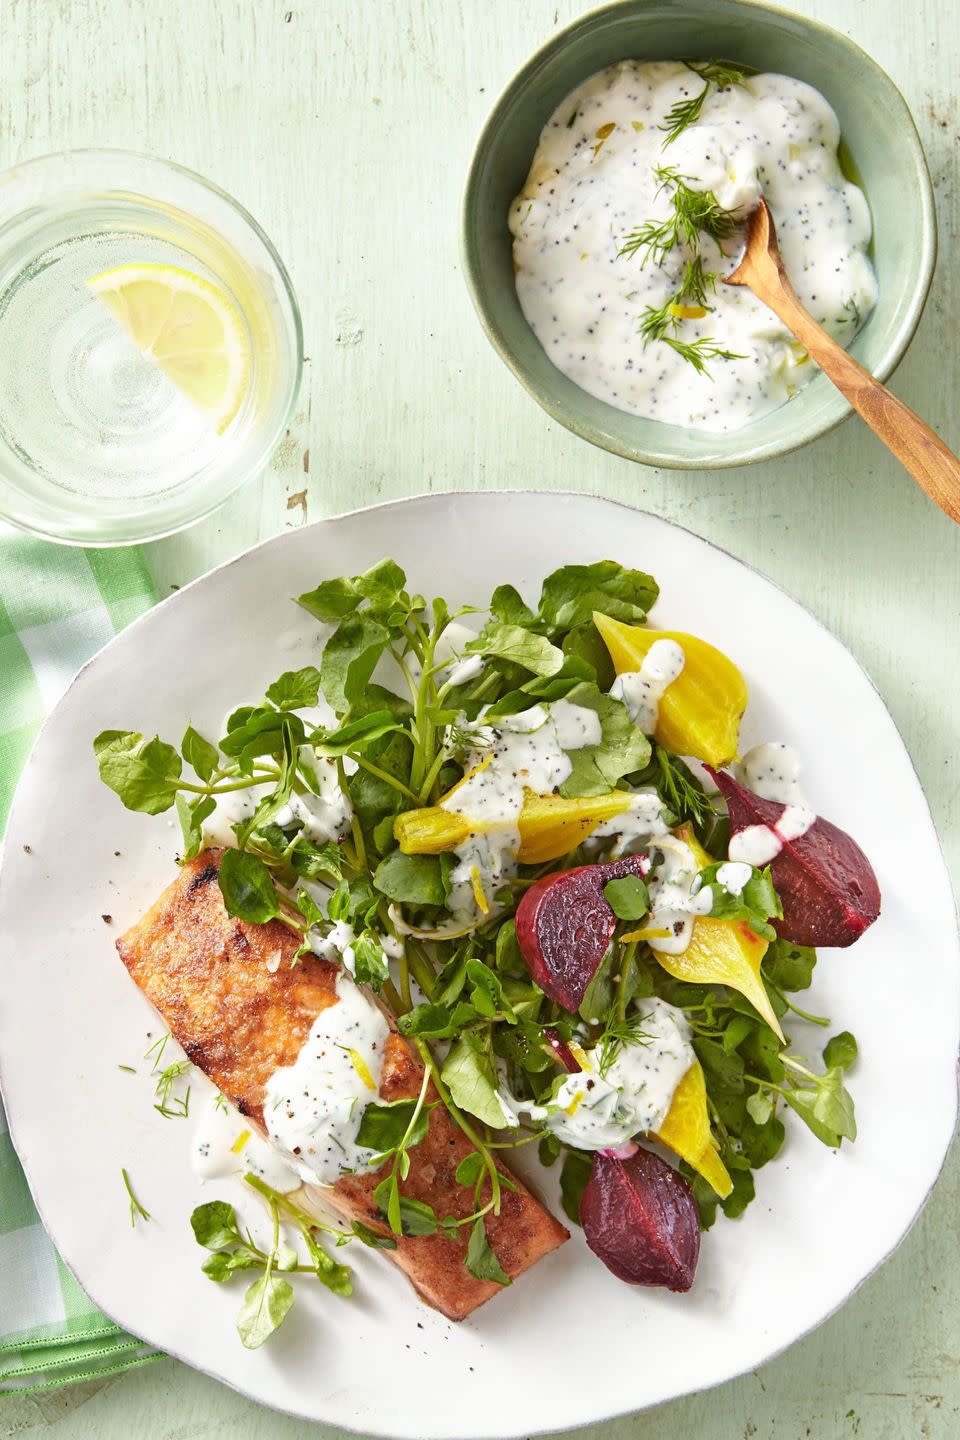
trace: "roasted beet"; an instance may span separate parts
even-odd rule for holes
[[[808,830],[796,838],[781,839],[781,850],[771,862],[771,874],[783,907],[783,918],[772,922],[782,937],[799,945],[844,947],[852,944],[879,915],[881,898],[876,876],[863,851],[846,832],[819,816]],[[731,836],[757,824],[774,829],[783,816],[784,805],[758,797],[726,773],[710,770],[725,799],[729,810]]]
[[[608,864],[586,866],[546,876],[527,890],[516,912],[517,939],[527,968],[544,993],[570,1011],[575,1013],[609,946],[617,920],[602,891],[607,882],[630,874],[641,876],[648,864],[644,858],[634,855]]]
[[[687,1291],[693,1284],[700,1248],[699,1216],[693,1194],[686,1180],[661,1157],[640,1147],[628,1158],[618,1158],[605,1151],[595,1154],[591,1174],[581,1199],[580,1218],[588,1245],[609,1270],[629,1283]]]

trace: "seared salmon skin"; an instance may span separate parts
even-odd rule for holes
[[[336,1002],[337,966],[308,953],[291,966],[297,937],[279,920],[258,926],[227,916],[217,879],[222,850],[208,849],[187,863],[149,911],[117,941],[117,949],[131,976],[159,1012],[188,1057],[262,1134],[265,1085],[275,1070],[294,1063],[319,1012]],[[471,1276],[464,1263],[468,1225],[459,1239],[443,1234],[397,1237],[396,1249],[381,1252],[403,1270],[422,1299],[452,1319],[463,1319],[504,1287]],[[474,1212],[473,1191],[456,1183],[455,1171],[474,1147],[442,1104],[432,1107],[427,1136],[409,1152],[410,1170],[401,1193],[430,1205],[438,1216],[462,1218]],[[568,1232],[520,1181],[503,1168],[517,1190],[504,1189],[500,1214],[485,1217],[489,1242],[507,1275],[514,1279],[568,1238]],[[377,1172],[342,1176],[331,1188],[303,1187],[298,1199],[308,1207],[319,1204],[349,1220],[360,1220],[380,1234],[391,1233],[374,1200],[374,1189],[389,1171],[389,1164]],[[384,1102],[417,1097],[423,1081],[423,1063],[390,1023],[379,1093]]]

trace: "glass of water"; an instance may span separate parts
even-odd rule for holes
[[[124,152],[91,150],[49,155],[0,174],[0,516],[33,533],[62,542],[101,546],[158,538],[200,520],[261,469],[290,419],[303,367],[300,315],[289,277],[275,249],[251,216],[216,186],[169,162]]]

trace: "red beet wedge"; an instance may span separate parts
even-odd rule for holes
[[[594,1157],[591,1174],[581,1199],[580,1218],[589,1247],[613,1274],[630,1283],[688,1292],[694,1280],[700,1250],[700,1227],[696,1204],[688,1182],[662,1158],[642,1148],[625,1160],[600,1151]]]
[[[605,954],[614,933],[616,918],[602,891],[607,882],[631,874],[642,876],[648,862],[634,855],[608,864],[586,866],[547,876],[535,883],[525,894],[516,913],[517,936],[522,956],[532,977],[547,996],[575,1013]]]
[[[771,875],[783,907],[783,918],[772,922],[782,937],[798,945],[846,947],[853,943],[880,914],[881,895],[875,874],[864,852],[848,834],[820,816],[808,830],[799,837],[782,841],[782,850],[771,862]],[[774,828],[784,812],[784,805],[758,797],[726,773],[708,768],[727,802],[732,835],[757,824]]]

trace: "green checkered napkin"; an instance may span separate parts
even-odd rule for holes
[[[6,819],[16,782],[40,725],[81,665],[117,632],[156,601],[151,576],[139,550],[85,551],[54,546],[11,531],[0,522],[0,832]],[[155,1352],[116,1326],[85,1295],[56,1252],[39,1219],[9,1135],[0,1104],[0,1390],[52,1388],[124,1369],[152,1357]]]

